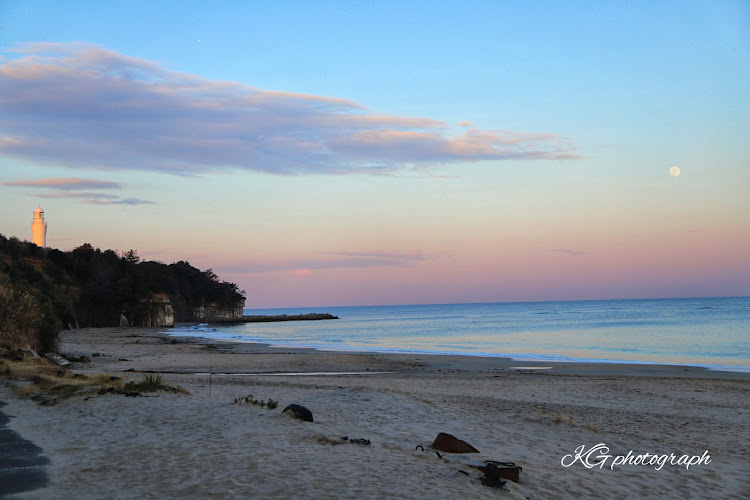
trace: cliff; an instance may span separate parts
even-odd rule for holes
[[[168,264],[152,261],[142,261],[135,250],[119,253],[113,250],[100,250],[87,243],[69,251],[45,248],[14,238],[7,238],[0,234],[0,284],[3,292],[0,314],[0,331],[26,331],[10,324],[14,316],[3,312],[14,311],[24,300],[39,310],[34,320],[35,324],[43,325],[45,341],[38,345],[52,345],[60,326],[69,328],[129,325],[146,326],[168,326],[177,321],[198,321],[229,320],[241,317],[245,300],[244,291],[238,289],[236,284],[221,280],[212,270],[200,270],[183,261]],[[0,339],[8,345],[18,343],[12,338],[23,336],[19,334]]]
[[[239,320],[243,317],[244,300],[242,303],[224,305],[213,303],[197,307],[193,310],[189,321],[202,322],[206,323],[209,322],[231,322]]]
[[[155,326],[165,326],[169,327],[174,325],[174,312],[169,297],[165,294],[155,294],[149,299],[141,299],[142,310],[141,314],[136,316],[130,324],[134,326],[150,327]]]

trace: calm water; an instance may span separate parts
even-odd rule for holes
[[[324,349],[409,353],[453,354],[508,357],[527,360],[582,361],[683,364],[738,371],[750,371],[750,297],[738,298],[716,298],[471,304],[282,309],[246,309],[245,314],[291,314],[313,312],[327,312],[339,316],[340,320],[230,325],[177,325],[169,334],[292,346],[303,346]]]

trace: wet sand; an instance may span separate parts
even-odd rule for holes
[[[171,337],[150,329],[122,328],[61,332],[61,353],[88,356],[93,362],[72,366],[77,373],[107,373],[138,381],[147,372],[160,372],[168,382],[189,389],[191,396],[160,393],[154,397],[128,397],[112,394],[65,400],[53,406],[40,406],[0,388],[12,429],[41,447],[49,458],[49,485],[18,497],[140,498],[145,497],[188,498],[474,498],[657,497],[680,498],[748,498],[750,483],[747,475],[750,440],[750,375],[674,366],[520,362],[501,358],[325,352]],[[712,461],[691,467],[627,465],[588,468],[579,462],[565,467],[562,463],[582,445],[589,448],[602,442],[612,455],[643,454],[700,456],[707,451]],[[478,472],[462,462],[487,459],[515,462],[523,467],[520,483],[506,482],[504,493],[480,484]],[[439,432],[448,432],[480,449],[480,456],[438,456],[427,447]],[[296,421],[280,411],[289,403],[301,404],[313,411],[314,423]],[[279,409],[234,405],[234,399],[245,396],[279,401]],[[371,446],[359,446],[341,437],[370,439]]]

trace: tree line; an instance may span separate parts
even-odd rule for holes
[[[69,251],[41,247],[14,237],[7,238],[0,233],[0,344],[9,347],[25,347],[29,345],[43,352],[54,350],[58,331],[62,328],[118,326],[122,314],[134,325],[148,312],[150,299],[157,294],[166,294],[170,299],[174,312],[175,321],[184,321],[192,317],[195,308],[210,304],[229,307],[244,304],[245,294],[236,284],[221,280],[212,270],[201,271],[183,260],[170,264],[141,260],[135,249],[119,253],[113,250],[101,250],[87,243]]]

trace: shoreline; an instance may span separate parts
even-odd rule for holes
[[[133,398],[115,394],[78,396],[43,407],[0,386],[5,413],[13,416],[8,427],[41,448],[50,461],[47,486],[22,494],[18,498],[73,497],[137,498],[159,496],[188,498],[225,497],[279,498],[424,498],[452,492],[454,498],[538,498],[628,494],[638,497],[745,498],[750,488],[744,467],[750,451],[750,381],[743,373],[710,371],[691,367],[558,363],[550,369],[530,369],[541,364],[498,358],[432,355],[331,352],[170,336],[156,328],[106,328],[61,331],[61,354],[89,357],[90,362],[73,364],[73,372],[91,375],[104,372],[134,382],[151,373],[160,373],[168,383],[186,388],[191,395],[155,393]],[[662,469],[632,465],[613,470],[561,464],[565,456],[602,442],[616,455],[650,453],[698,456],[707,451],[713,461],[688,469],[670,464]],[[523,467],[519,483],[506,483],[504,493],[480,484],[478,473],[463,461],[485,459],[514,462]],[[440,431],[452,434],[480,450],[477,456],[452,456],[414,449],[419,444],[426,449]],[[280,410],[292,403],[305,406],[315,415],[312,423],[293,420]],[[247,395],[259,400],[274,399],[280,406],[274,410],[231,403]],[[341,438],[369,439],[371,445],[359,446]]]
[[[551,360],[529,356],[523,358],[497,354],[440,353],[415,351],[404,352],[398,351],[321,348],[313,346],[276,344],[248,340],[244,341],[236,338],[214,338],[197,335],[183,335],[166,332],[159,328],[153,329],[170,338],[180,339],[187,342],[196,342],[210,344],[247,344],[266,347],[270,349],[286,349],[315,352],[391,356],[418,356],[434,358],[436,365],[438,360],[451,358],[451,365],[461,365],[457,360],[468,357],[467,365],[482,366],[495,366],[501,368],[522,367],[527,370],[534,366],[552,367],[555,373],[563,372],[574,374],[633,376],[662,376],[716,378],[750,380],[750,369],[733,369],[725,366],[711,365],[669,364],[665,363],[610,360]]]

